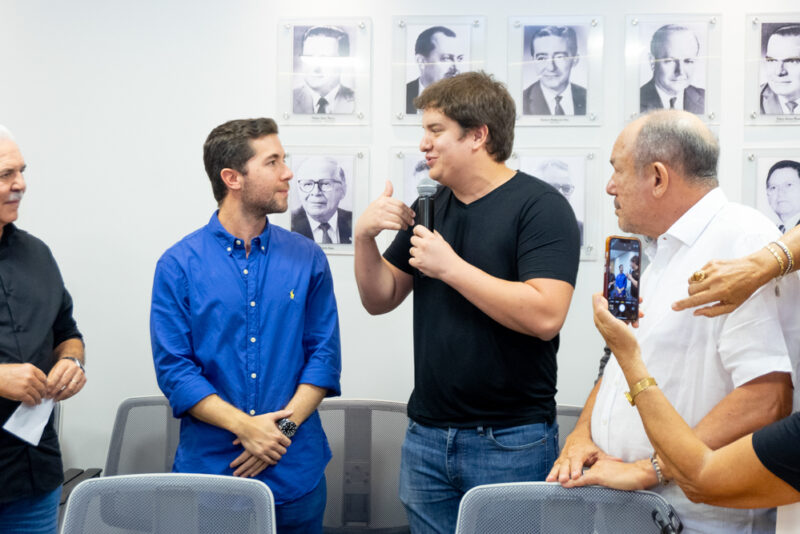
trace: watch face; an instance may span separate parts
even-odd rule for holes
[[[285,436],[289,438],[293,437],[296,432],[298,426],[294,422],[285,418],[278,421],[278,428]]]

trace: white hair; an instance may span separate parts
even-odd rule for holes
[[[9,140],[14,141],[14,137],[12,133],[11,133],[9,129],[2,125],[0,125],[0,140]]]

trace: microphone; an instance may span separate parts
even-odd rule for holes
[[[434,202],[433,197],[436,192],[438,187],[437,183],[428,177],[424,177],[419,182],[417,186],[417,190],[419,197],[417,205],[417,224],[421,224],[430,231],[434,231]]]

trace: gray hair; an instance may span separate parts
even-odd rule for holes
[[[694,37],[699,53],[700,45],[697,35],[689,28],[685,26],[674,24],[668,24],[661,27],[653,34],[650,45],[650,51],[653,58],[659,59],[659,55],[666,44],[668,38],[671,33],[685,32]]]
[[[0,140],[9,140],[14,141],[15,139],[13,135],[8,128],[2,125],[0,125]]]
[[[682,172],[686,179],[698,185],[717,186],[717,166],[719,154],[719,143],[711,132],[696,119],[674,110],[658,110],[648,114],[636,140],[633,154],[638,174],[641,173],[645,166],[655,162],[660,162]]]

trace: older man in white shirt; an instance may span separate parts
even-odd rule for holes
[[[779,308],[785,312],[774,284],[766,286],[732,314],[711,319],[693,316],[691,311],[674,312],[670,304],[686,291],[686,280],[711,258],[737,257],[752,252],[780,235],[772,223],[756,210],[729,202],[718,185],[716,171],[719,146],[710,131],[692,114],[679,111],[657,111],[632,122],[618,137],[610,158],[614,171],[606,190],[612,195],[621,230],[646,235],[650,240],[645,250],[651,261],[640,282],[644,316],[637,334],[644,361],[663,392],[702,440],[714,450],[790,413],[791,407],[791,368]],[[569,437],[548,478],[569,486],[598,484],[625,489],[653,488],[673,504],[688,533],[774,533],[774,510],[738,510],[691,503],[676,485],[667,485],[670,473],[663,471],[647,438],[637,412],[625,397],[627,384],[616,360],[612,360],[590,395],[575,431]],[[784,296],[797,293],[797,277],[783,281]],[[630,393],[635,404],[636,386]]]

